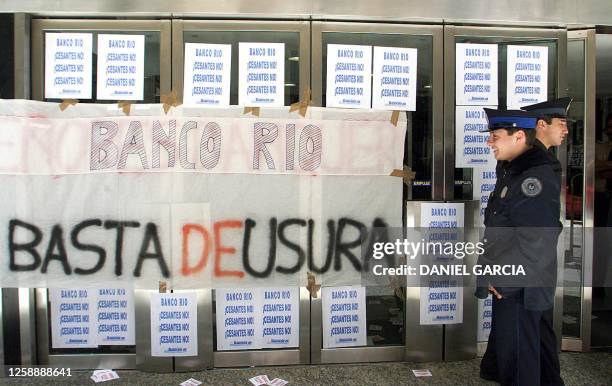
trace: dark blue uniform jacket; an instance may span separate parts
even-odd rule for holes
[[[494,190],[490,195],[485,213],[484,253],[478,258],[478,264],[485,266],[504,265],[522,265],[526,275],[504,276],[500,275],[478,276],[476,296],[484,299],[488,294],[487,286],[490,282],[501,294],[507,296],[522,291],[524,306],[532,310],[546,310],[553,306],[557,264],[557,244],[560,228],[560,181],[555,158],[539,146],[534,146],[510,162],[499,162],[497,168],[497,182]]]

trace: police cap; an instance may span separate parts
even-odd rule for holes
[[[540,117],[561,118],[566,119],[569,106],[573,99],[574,98],[568,97],[565,97],[556,99],[535,104],[522,107],[521,109],[526,111],[530,111],[536,113]]]
[[[501,128],[514,129],[512,128],[521,129],[535,129],[537,121],[538,115],[532,112],[520,110],[512,110],[494,109],[484,108],[488,123],[488,129],[480,132],[494,131]]]

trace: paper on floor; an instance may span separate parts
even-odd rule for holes
[[[430,370],[426,369],[421,369],[417,370],[412,370],[413,374],[417,377],[428,377],[432,376]]]
[[[117,379],[119,378],[119,376],[115,371],[111,370],[95,370],[90,378],[96,383],[104,382],[107,381]]]
[[[187,380],[181,383],[180,382],[180,386],[198,386],[202,384],[202,382],[193,378],[191,378]]]
[[[270,381],[267,375],[259,375],[249,379],[250,382],[255,386],[265,385],[269,385],[270,383]]]

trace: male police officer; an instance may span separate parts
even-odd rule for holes
[[[543,146],[548,150],[554,146],[560,146],[563,141],[568,135],[567,120],[567,113],[569,106],[572,101],[571,97],[565,97],[522,107],[521,110],[530,111],[538,115],[536,127],[536,137]]]
[[[549,152],[551,158],[555,164],[555,171],[561,178],[561,165],[555,156],[552,152],[552,147],[560,146],[568,134],[567,119],[567,114],[572,98],[568,97],[564,97],[553,100],[522,107],[521,110],[530,111],[538,115],[536,127],[536,136],[537,140],[536,145],[542,147]]]
[[[522,110],[529,111],[538,115],[536,126],[536,145],[541,147],[546,150],[552,161],[555,172],[559,181],[561,177],[562,168],[560,163],[552,151],[553,147],[560,146],[568,135],[567,116],[568,110],[573,98],[567,97],[557,99],[522,107]],[[540,344],[542,379],[544,380],[556,380],[559,375],[560,369],[557,351],[557,344],[553,324],[553,308],[544,312],[540,325],[540,332],[541,346]],[[547,383],[555,383],[551,381]]]
[[[546,151],[535,144],[537,114],[519,110],[497,110],[485,109],[490,136],[487,142],[499,162],[496,186],[489,199],[485,214],[485,251],[479,258],[479,264],[491,266],[506,264],[522,265],[527,275],[520,278],[480,277],[476,297],[485,298],[489,292],[493,293],[493,319],[487,350],[481,364],[481,377],[499,381],[504,385],[563,385],[558,369],[548,370],[550,360],[541,360],[540,327],[543,314],[552,308],[554,297],[554,286],[556,279],[556,249],[560,209],[560,181],[554,169],[554,162]],[[555,349],[547,355],[558,355]]]

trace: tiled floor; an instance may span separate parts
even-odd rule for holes
[[[203,385],[250,385],[248,378],[265,373],[270,379],[281,378],[288,381],[290,385],[418,385],[422,384],[441,385],[495,385],[491,382],[485,382],[478,378],[479,359],[466,361],[426,363],[414,363],[402,362],[371,364],[288,366],[230,369],[217,369],[191,373],[183,373],[159,374],[134,371],[118,371],[120,379],[107,382],[103,385],[177,385],[192,377],[203,382]],[[578,385],[612,385],[612,353],[561,353],[562,376],[567,386]],[[22,379],[8,378],[0,379],[0,385],[94,385],[90,379],[91,371],[73,371],[71,378],[36,378]],[[433,375],[429,378],[416,378],[412,373],[411,369],[429,369]]]

